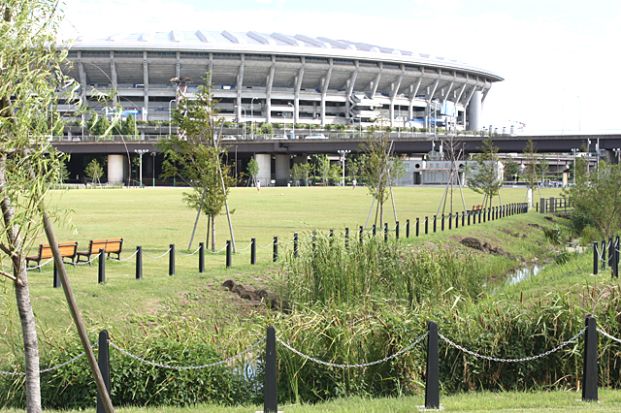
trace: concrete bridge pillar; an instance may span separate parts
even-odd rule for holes
[[[467,130],[472,131],[479,131],[481,128],[481,121],[482,99],[482,91],[475,91],[472,97],[468,106],[468,116],[469,120]]]
[[[109,154],[107,157],[107,176],[109,184],[122,184],[127,177],[127,167],[128,167],[125,155],[117,154]]]
[[[261,186],[269,186],[271,181],[271,154],[256,154],[255,157],[259,167],[259,171],[256,179],[260,182]]]
[[[275,175],[276,185],[281,186],[286,186],[290,179],[290,155],[282,155],[278,154],[280,155],[275,155]]]

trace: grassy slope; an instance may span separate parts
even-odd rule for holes
[[[228,277],[257,287],[268,285],[279,267],[271,264],[271,248],[268,244],[273,234],[290,239],[292,232],[312,228],[341,228],[362,223],[366,217],[370,200],[365,188],[267,188],[258,192],[253,188],[236,188],[232,190],[231,202],[234,209],[235,230],[240,243],[254,235],[258,240],[258,266],[249,266],[249,250],[244,250],[234,257],[234,268],[225,271],[223,254],[206,256],[207,273],[197,273],[197,256],[186,256],[178,250],[176,277],[167,276],[167,257],[156,259],[171,241],[181,246],[187,242],[193,220],[193,212],[184,207],[181,198],[183,190],[158,188],[141,190],[76,190],[52,194],[52,204],[60,209],[72,208],[71,224],[59,229],[59,240],[75,239],[85,246],[88,239],[123,235],[129,252],[137,243],[144,246],[144,280],[134,281],[134,261],[121,262],[107,261],[107,285],[96,285],[97,265],[68,268],[75,293],[84,315],[93,330],[105,327],[117,334],[136,334],[135,321],[157,315],[201,317],[212,330],[221,330],[222,326],[239,322],[238,313],[245,313],[238,300],[221,290],[220,285]],[[46,266],[41,273],[31,272],[31,290],[44,346],[64,331],[68,340],[74,340],[74,333],[62,291],[51,289],[51,266]],[[515,230],[528,231],[523,217],[517,216],[506,220],[434,235],[410,241],[414,245],[430,241],[455,243],[454,238],[461,234],[471,234],[497,245],[503,245],[513,255],[532,256],[537,250],[532,247],[544,240],[538,232],[526,242],[499,231],[510,220]],[[400,220],[434,213],[443,190],[439,188],[395,188]],[[7,315],[0,327],[0,349],[19,348],[18,325],[11,294],[0,295],[3,312]],[[502,273],[516,263],[501,257],[496,257],[486,262],[491,273]],[[523,196],[523,190],[503,189],[504,202],[519,201]],[[468,205],[478,201],[478,195],[466,191]],[[0,350],[0,361],[11,356]],[[219,229],[224,230],[224,221],[220,218]],[[536,215],[527,219],[542,220]]]
[[[580,394],[576,392],[543,392],[521,393],[514,392],[488,393],[483,392],[454,395],[441,398],[442,411],[456,411],[464,413],[473,412],[534,412],[551,413],[574,412],[618,412],[621,408],[621,391],[608,390],[602,389],[600,393],[600,403],[584,403],[580,401]],[[342,399],[315,405],[290,405],[278,406],[281,410],[287,413],[325,413],[329,412],[348,413],[409,413],[418,411],[424,403],[423,397],[404,397],[402,398],[380,398],[371,400],[358,398]],[[162,407],[142,408],[123,408],[116,410],[121,413],[243,413],[262,410],[262,406],[227,407],[208,405],[183,408]],[[17,413],[19,410],[0,410],[1,413]],[[80,411],[90,413],[95,410]],[[75,411],[65,411],[65,413],[75,413]]]

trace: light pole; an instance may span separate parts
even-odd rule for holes
[[[168,106],[169,120],[168,118],[169,124],[169,138],[171,138],[172,134],[172,103],[177,101],[175,100],[177,99],[173,99],[169,101]]]
[[[253,101],[258,98],[254,97],[251,100],[251,137],[254,141],[255,127],[255,123],[253,109]]]
[[[345,167],[346,155],[350,153],[351,151],[352,150],[347,150],[342,149],[337,151],[340,155],[340,159],[342,163],[342,185],[344,188],[345,184]]]
[[[292,127],[292,139],[295,139],[295,106],[290,102],[288,102],[288,106],[292,107],[292,122],[293,120]]]
[[[139,155],[139,176],[140,188],[144,187],[143,184],[143,180],[142,171],[143,161],[142,159],[144,154],[149,153],[150,151],[146,149],[133,149],[135,150],[133,151]]]
[[[152,160],[152,187],[155,187],[155,160],[156,152],[151,152]]]
[[[573,155],[573,167],[572,180],[574,185],[575,185],[576,169],[576,159],[577,153],[579,149],[577,148],[571,148],[571,151]]]

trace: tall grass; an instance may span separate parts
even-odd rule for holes
[[[299,305],[310,304],[333,305],[337,306],[350,304],[367,305],[378,300],[402,303],[412,308],[432,301],[436,303],[459,295],[463,298],[474,298],[482,292],[484,274],[476,264],[474,257],[460,249],[430,248],[413,248],[375,238],[366,239],[362,243],[350,241],[348,248],[342,239],[318,235],[308,244],[303,246],[299,258],[289,254],[285,267],[285,294],[290,303]]]

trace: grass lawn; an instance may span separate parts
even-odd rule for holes
[[[280,236],[281,254],[291,245],[292,232],[300,231],[302,239],[309,239],[304,230],[334,228],[338,230],[363,224],[367,216],[371,198],[365,188],[313,187],[307,188],[232,188],[231,204],[239,252],[233,258],[233,268],[226,270],[224,253],[206,255],[206,273],[198,274],[198,256],[185,253],[195,214],[182,201],[183,188],[99,189],[61,191],[51,193],[49,205],[60,210],[70,209],[69,220],[57,229],[59,240],[77,240],[84,249],[89,239],[122,236],[125,240],[123,257],[128,257],[137,245],[143,245],[144,280],[134,280],[134,259],[124,262],[108,261],[106,265],[107,281],[106,285],[97,285],[97,262],[90,266],[68,267],[75,294],[88,325],[104,328],[131,336],[136,333],[135,318],[143,319],[158,314],[195,315],[209,321],[215,331],[231,319],[232,298],[219,287],[227,277],[258,287],[265,287],[280,267],[271,263],[271,240],[274,235]],[[66,332],[66,339],[73,342],[75,333],[61,289],[52,289],[52,264],[40,271],[30,271],[31,293],[42,339],[42,352],[59,332]],[[444,188],[399,187],[394,189],[399,218],[403,222],[435,213]],[[20,349],[19,324],[12,295],[7,287],[7,294],[0,294],[0,307],[5,315],[0,326],[0,361],[14,359],[5,349]],[[412,242],[441,241],[460,234],[486,235],[491,228],[505,226],[505,220],[428,236]],[[176,277],[168,276],[168,257],[163,255],[171,242],[177,244]],[[503,188],[501,195],[504,202],[523,202],[524,189]],[[249,265],[249,238],[257,237],[258,266]],[[517,249],[533,247],[498,231],[498,235]],[[227,238],[225,218],[219,217],[217,227],[221,246]],[[466,206],[480,203],[480,196],[465,189]],[[541,196],[557,196],[558,190],[550,190]],[[202,224],[198,237],[203,239],[205,230]],[[506,218],[520,221],[520,216]]]
[[[621,390],[600,389],[599,403],[585,403],[580,401],[580,393],[572,391],[538,392],[521,393],[517,392],[500,392],[496,393],[482,392],[475,392],[441,397],[441,411],[454,412],[535,412],[550,413],[573,412],[617,412],[621,410]],[[424,401],[424,397],[404,397],[402,398],[388,398],[366,399],[358,398],[342,399],[314,405],[283,405],[278,408],[285,413],[408,413],[420,411]],[[244,413],[262,410],[262,406],[227,407],[208,405],[202,405],[194,407],[179,408],[165,407],[139,408],[121,408],[116,411],[122,413]],[[0,410],[1,413],[17,413],[19,410]],[[85,413],[95,412],[93,410],[79,410]],[[77,411],[62,411],[66,413],[77,413]]]

